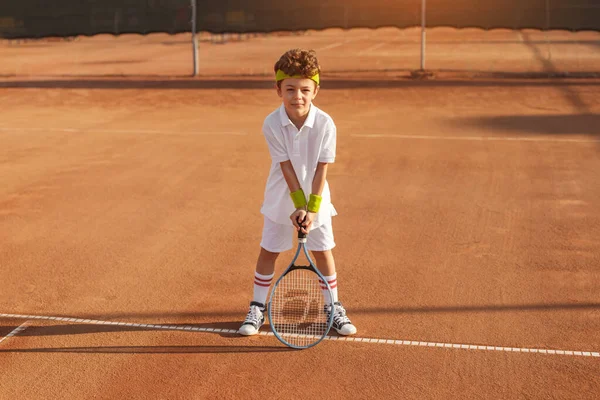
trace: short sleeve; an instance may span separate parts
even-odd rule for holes
[[[335,125],[332,120],[326,124],[325,133],[323,138],[323,142],[318,161],[324,163],[334,163],[336,155],[336,140],[337,130]]]
[[[274,162],[283,162],[289,160],[289,156],[288,155],[281,135],[276,135],[272,128],[265,122],[263,126],[263,133],[267,142],[269,150],[271,157]]]

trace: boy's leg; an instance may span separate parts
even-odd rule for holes
[[[261,248],[257,261],[254,282],[253,299],[246,317],[238,332],[242,335],[249,336],[257,334],[260,328],[264,323],[265,319],[264,315],[265,311],[265,306],[268,293],[274,274],[275,263],[279,254],[271,252]]]
[[[336,272],[335,267],[335,263],[333,255],[332,250],[318,251],[313,250],[312,254],[315,259],[317,266],[322,274],[326,276],[334,275]]]
[[[333,298],[329,298],[329,292],[325,290],[324,293],[327,303],[333,303],[338,301],[338,297],[337,295],[338,291],[337,286],[337,277],[333,255],[331,250],[324,251],[312,251],[312,254],[316,262],[317,267],[327,281],[331,289],[331,293],[333,296]]]
[[[356,333],[357,329],[346,315],[346,311],[341,303],[338,299],[338,289],[337,276],[334,258],[331,250],[335,245],[332,230],[330,224],[324,224],[315,229],[311,230],[308,236],[310,243],[307,243],[312,253],[318,268],[324,276],[330,286],[332,298],[329,297],[329,293],[324,285],[322,287],[326,302],[325,309],[327,313],[333,312],[333,323],[332,327],[341,335],[352,335]]]
[[[269,290],[274,275],[275,263],[278,257],[279,253],[291,249],[292,245],[292,227],[288,225],[284,225],[278,224],[265,217],[262,235],[261,248],[256,265],[254,280],[253,300],[250,305],[248,313],[244,322],[238,332],[243,335],[252,335],[257,334],[265,320],[264,316],[266,303]]]
[[[329,298],[329,291],[323,290],[326,302],[331,304],[338,301],[337,294],[337,280],[335,263],[332,250],[335,246],[334,237],[331,222],[321,225],[315,228],[310,231],[307,240],[307,248],[311,251],[319,270],[323,274],[330,286],[333,298]]]
[[[273,253],[261,248],[256,265],[254,284],[253,301],[265,305],[268,293],[274,274],[275,264],[278,257],[279,253]]]
[[[278,224],[266,217],[264,217],[263,229],[261,243],[261,248],[256,266],[254,285],[254,296],[253,301],[262,304],[264,309],[270,286],[274,275],[275,263],[279,254],[292,248],[292,227],[289,225]]]

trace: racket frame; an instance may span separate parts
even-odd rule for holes
[[[312,270],[324,284],[329,294],[329,298],[333,300],[333,294],[330,285],[314,263],[311,258],[306,247],[306,235],[298,234],[298,246],[295,254],[290,264],[277,280],[271,291],[267,307],[268,311],[269,322],[271,326],[271,329],[276,338],[285,345],[295,349],[306,349],[314,346],[321,342],[328,334],[333,324],[333,312],[330,313],[327,323],[326,329],[321,338],[305,346],[300,346],[286,341],[275,328],[274,324],[272,322],[272,307],[271,307],[275,292],[280,282],[288,273],[297,269]],[[300,266],[294,264],[300,255],[302,249],[309,263],[309,266]]]

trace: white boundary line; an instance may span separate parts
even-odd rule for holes
[[[430,342],[409,340],[402,340],[371,338],[351,337],[328,336],[324,340],[336,341],[407,346],[411,346],[453,349],[508,352],[517,353],[531,353],[551,355],[578,356],[585,357],[600,358],[600,352],[584,351],[576,351],[553,349],[527,348],[481,345]],[[210,328],[179,325],[146,324],[138,323],[132,323],[113,321],[106,321],[87,319],[50,316],[28,315],[12,314],[0,313],[0,318],[59,321],[70,323],[78,323],[94,325],[111,325],[162,330],[189,331],[194,332],[223,333],[236,334],[237,330],[230,329]],[[259,332],[263,336],[274,336],[273,332]],[[13,333],[22,327],[19,327],[6,337],[16,334],[21,331]],[[28,323],[25,322],[22,326]]]
[[[349,43],[371,38],[369,37],[373,35],[368,34],[362,36],[354,37],[344,40],[340,42],[336,42],[325,46],[323,47],[317,47],[318,51],[330,50],[331,49],[336,48]]]
[[[471,141],[513,141],[536,142],[561,142],[584,143],[595,143],[600,142],[600,139],[573,139],[559,138],[537,137],[496,137],[474,136],[440,136],[418,135],[385,134],[384,134],[352,134],[349,136],[364,138],[384,138],[407,139],[436,140],[448,140]]]
[[[0,131],[5,132],[15,131],[26,132],[61,132],[76,133],[80,132],[85,133],[118,133],[116,134],[124,133],[147,134],[184,134],[207,135],[228,135],[243,136],[247,135],[247,132],[241,132],[227,131],[223,132],[213,131],[170,131],[148,130],[137,130],[133,129],[129,130],[100,129],[76,128],[33,128],[11,127],[0,127]]]
[[[16,328],[4,337],[0,339],[0,343],[1,343],[9,338],[17,335],[26,329],[28,325],[28,321],[26,321],[18,327]]]
[[[363,37],[354,37],[340,42],[336,42],[319,48],[319,51],[329,50],[335,48],[339,47],[346,44],[359,40],[364,39]]]
[[[364,50],[361,51],[356,54],[359,55],[363,55],[380,48],[390,43],[383,41],[385,42],[380,42],[373,45]]]

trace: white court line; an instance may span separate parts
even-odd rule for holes
[[[457,349],[483,351],[491,351],[521,353],[531,353],[551,355],[579,356],[584,357],[600,358],[600,353],[589,351],[573,351],[553,349],[523,348],[483,345],[445,343],[373,338],[328,336],[324,340],[351,342],[407,346],[430,347],[450,349]],[[49,316],[12,314],[0,313],[0,318],[58,321],[96,325],[114,325],[141,328],[148,328],[162,330],[189,331],[198,332],[223,333],[236,334],[238,330],[188,326],[182,325],[164,325],[120,322],[116,321],[106,321],[76,318]],[[259,332],[263,336],[274,336],[273,332]]]
[[[129,130],[99,129],[77,128],[32,128],[10,127],[0,127],[0,131],[7,132],[13,131],[28,132],[42,132],[46,131],[55,132],[64,132],[75,133],[79,132],[94,133],[127,133],[150,134],[184,134],[207,135],[231,135],[242,136],[247,135],[247,132],[241,132],[227,131],[223,132],[213,131],[171,131],[149,130],[137,130],[133,129]]]
[[[331,49],[336,48],[345,44],[368,38],[372,35],[364,35],[366,36],[362,36],[350,38],[340,42],[333,43],[329,45],[323,47],[319,47],[318,50],[319,51],[327,50]]]
[[[373,45],[366,49],[359,52],[358,51],[358,55],[363,55],[371,52],[372,51],[384,46],[389,43],[387,42],[380,42],[382,43],[377,43],[374,45]]]
[[[585,143],[591,143],[600,142],[600,139],[575,139],[559,138],[537,137],[496,137],[474,136],[440,136],[418,135],[386,134],[351,134],[352,137],[371,138],[383,138],[406,139],[437,140],[447,140],[470,141],[513,141],[536,142],[562,142]]]
[[[28,321],[26,321],[18,327],[16,328],[4,337],[0,339],[0,343],[1,343],[9,338],[17,335],[26,329],[28,325]]]
[[[335,43],[328,45],[324,47],[319,48],[319,52],[320,51],[326,50],[338,47],[347,42],[338,42],[336,43]]]

